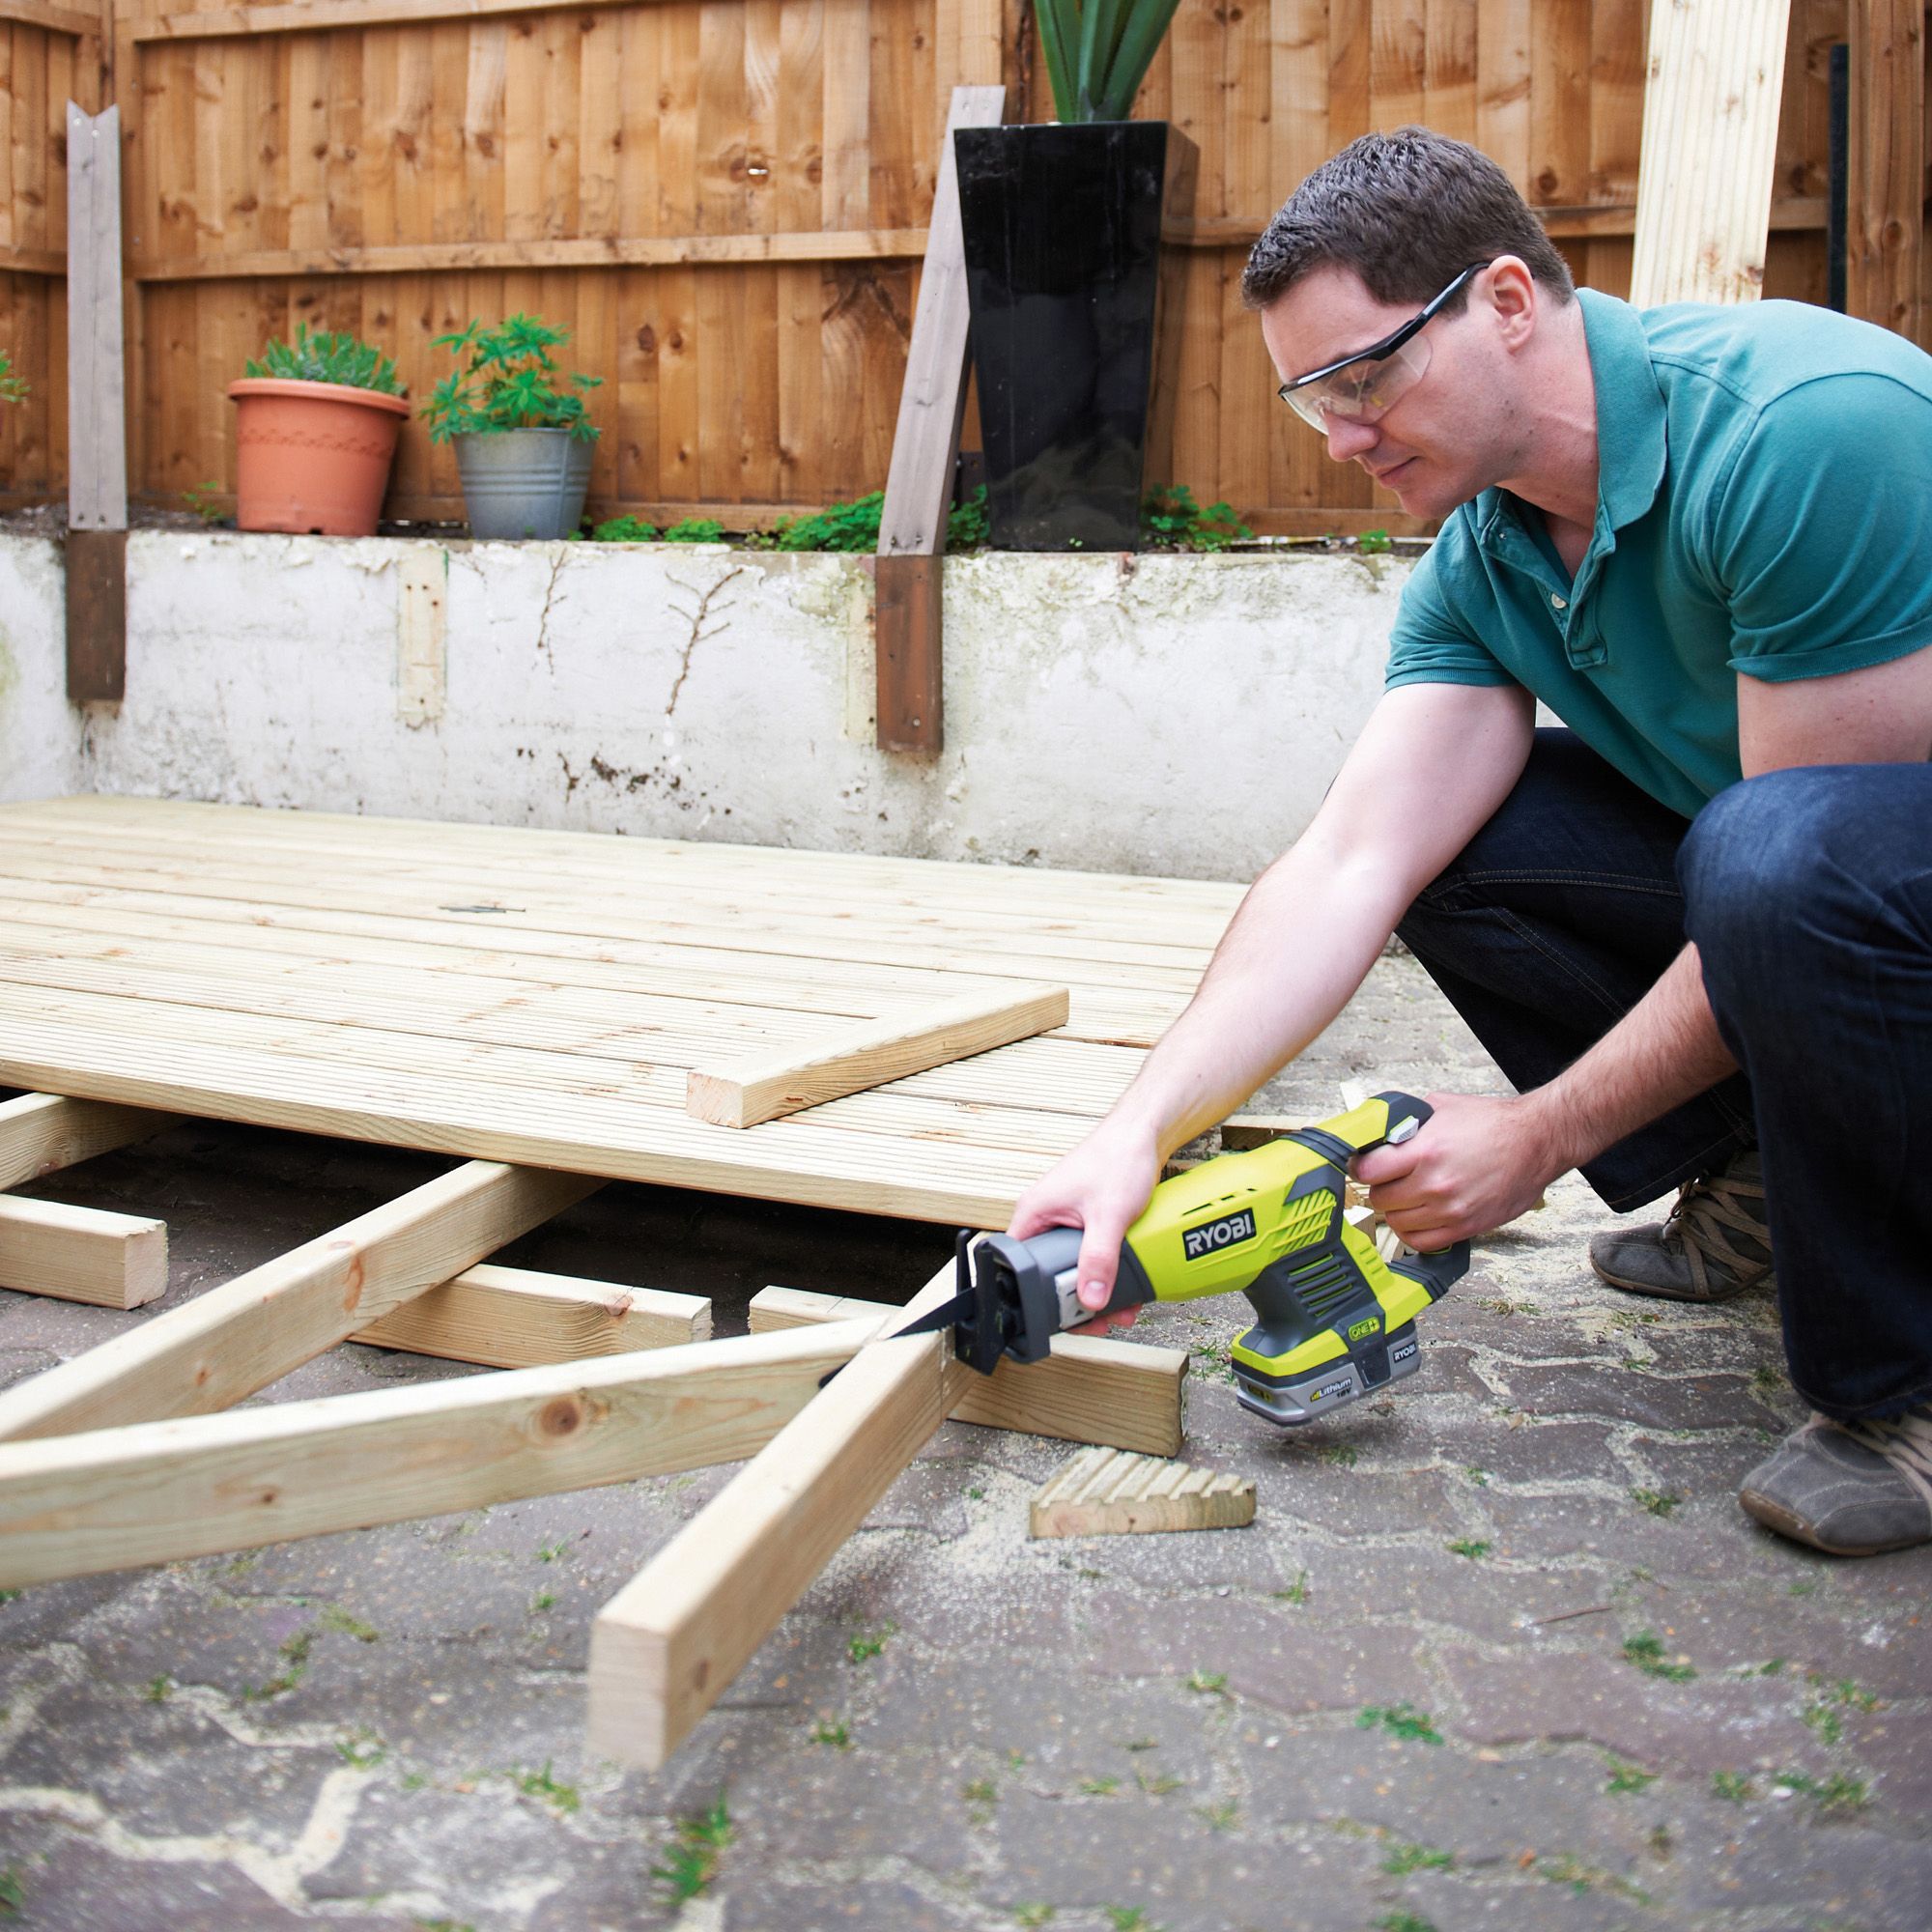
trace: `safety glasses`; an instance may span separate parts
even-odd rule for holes
[[[1327,435],[1331,421],[1375,423],[1420,380],[1430,363],[1430,343],[1422,332],[1430,321],[1465,286],[1472,276],[1491,264],[1485,260],[1468,265],[1416,315],[1382,341],[1281,384],[1277,395],[1321,434]]]

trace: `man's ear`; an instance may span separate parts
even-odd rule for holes
[[[1505,254],[1496,258],[1478,279],[1476,298],[1487,302],[1495,318],[1503,346],[1512,351],[1520,349],[1533,334],[1541,298],[1533,274],[1520,257]]]

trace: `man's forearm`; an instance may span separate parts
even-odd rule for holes
[[[1351,997],[1385,944],[1398,913],[1380,880],[1355,879],[1316,842],[1303,842],[1260,878],[1233,921],[1194,999],[1150,1056],[1110,1117],[1110,1123],[1152,1138],[1163,1155],[1225,1117],[1328,1026]]]
[[[1688,945],[1642,1001],[1597,1044],[1558,1077],[1523,1097],[1549,1141],[1552,1175],[1581,1164],[1629,1134],[1714,1086],[1736,1069],[1736,1063],[1723,1045],[1704,989],[1696,950]]]

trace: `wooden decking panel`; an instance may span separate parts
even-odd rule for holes
[[[1189,995],[1240,895],[1231,886],[127,799],[82,798],[0,808],[0,1084],[590,1174],[950,1222],[1001,1224],[1018,1194],[1102,1114]],[[744,1130],[707,1125],[682,1110],[693,1065],[807,1043],[860,1021],[1040,980],[1069,987],[1065,1028]]]

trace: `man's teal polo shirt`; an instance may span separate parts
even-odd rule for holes
[[[1573,582],[1550,543],[1541,514],[1498,488],[1455,511],[1406,584],[1393,633],[1385,684],[1522,685],[1643,790],[1687,817],[1741,778],[1735,673],[1776,682],[1831,675],[1898,658],[1932,643],[1932,358],[1894,334],[1810,305],[1777,300],[1732,307],[1680,305],[1646,311],[1588,290],[1578,291],[1596,390],[1601,491],[1592,540]]]

